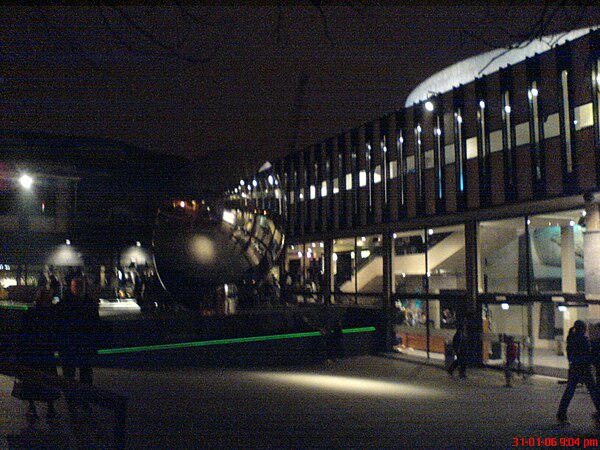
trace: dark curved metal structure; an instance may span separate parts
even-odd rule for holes
[[[162,205],[158,212],[155,225],[153,241],[155,265],[162,284],[176,301],[194,310],[212,305],[217,287],[227,284],[245,285],[258,283],[268,274],[284,246],[285,200],[279,179],[270,167],[250,180],[243,180],[239,186],[218,199],[200,198],[179,198],[171,200]]]

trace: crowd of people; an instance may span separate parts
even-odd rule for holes
[[[13,354],[15,361],[19,364],[49,375],[58,375],[58,366],[62,367],[62,374],[67,380],[76,381],[89,385],[93,383],[92,357],[97,351],[97,340],[100,329],[97,290],[80,268],[71,268],[65,275],[63,281],[54,273],[40,273],[34,303],[25,313],[22,326],[14,343]],[[47,421],[56,417],[54,402],[60,398],[61,392],[48,384],[30,380],[25,377],[21,380],[16,380],[13,390],[14,396],[28,403],[27,422],[33,424],[38,418],[36,402],[47,404]],[[70,408],[79,401],[75,398],[66,398]]]

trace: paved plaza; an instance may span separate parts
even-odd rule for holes
[[[504,388],[502,372],[490,369],[470,369],[467,379],[450,378],[438,361],[426,363],[403,360],[402,356],[384,355],[380,356],[359,356],[338,361],[291,367],[253,367],[247,368],[185,367],[105,368],[95,370],[97,385],[128,396],[127,447],[132,448],[180,449],[187,448],[514,448],[526,446],[564,448],[596,446],[600,435],[593,427],[590,417],[593,406],[585,389],[579,387],[570,408],[570,427],[557,428],[554,423],[555,412],[564,387],[556,378],[534,376],[527,380],[517,379],[513,388]],[[64,402],[58,404],[61,417],[50,428],[43,420],[20,442],[44,442],[48,448],[108,448],[111,442],[112,420],[109,411],[79,408],[76,420],[70,420]],[[13,380],[7,377],[0,377],[0,405],[2,412],[0,447],[9,448],[6,434],[17,434],[23,430],[26,405],[10,396]]]

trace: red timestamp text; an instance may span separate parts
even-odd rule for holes
[[[574,447],[587,448],[598,447],[600,444],[599,438],[559,437],[514,437],[512,443],[512,447]]]

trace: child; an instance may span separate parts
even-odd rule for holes
[[[512,387],[513,371],[519,368],[520,362],[520,353],[519,348],[512,336],[506,336],[506,362],[505,371],[506,387]]]

